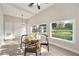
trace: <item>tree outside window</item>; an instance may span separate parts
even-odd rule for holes
[[[67,40],[72,41],[73,29],[73,22],[68,20],[69,21],[61,21],[52,23],[52,37],[59,38]]]

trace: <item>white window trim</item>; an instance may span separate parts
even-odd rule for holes
[[[71,43],[75,43],[76,35],[76,24],[75,19],[68,19],[73,22],[73,31],[72,29],[73,33],[72,36],[72,41],[67,40],[59,38],[52,37],[51,33],[52,34],[51,30],[52,32],[52,29],[51,24],[54,23],[61,21],[65,21],[66,20],[61,20],[57,21],[59,20],[55,20],[51,22],[50,23],[50,38],[55,38],[53,39],[63,41]]]

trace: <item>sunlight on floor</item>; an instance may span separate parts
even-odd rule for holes
[[[0,50],[0,54],[2,50],[6,50],[6,48],[1,48]]]
[[[3,56],[10,56],[8,55],[0,55]]]
[[[42,47],[41,49],[41,53],[44,53],[48,51],[46,49]]]

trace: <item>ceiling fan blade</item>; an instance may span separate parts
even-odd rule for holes
[[[37,2],[37,8],[40,9],[40,4],[39,6]]]
[[[32,7],[34,3],[30,3],[28,6]]]

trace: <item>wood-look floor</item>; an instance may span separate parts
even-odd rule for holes
[[[24,51],[23,53],[24,49],[21,51],[20,48],[19,41],[17,40],[7,40],[9,41],[5,41],[4,45],[0,48],[0,56],[23,56],[24,55]],[[52,45],[50,43],[50,48],[49,53],[46,48],[47,47],[40,48],[42,49],[41,53],[42,52],[41,56],[79,56],[79,55],[70,51],[57,47],[58,46]],[[33,53],[27,53],[27,56],[35,56],[35,54]],[[39,54],[39,56],[40,56],[40,55]]]

